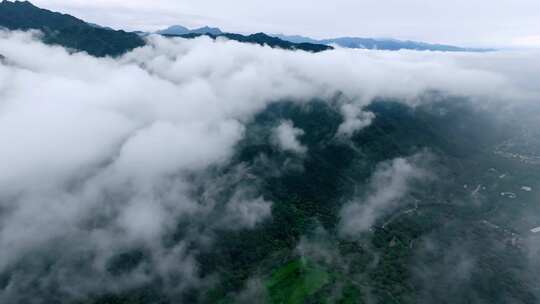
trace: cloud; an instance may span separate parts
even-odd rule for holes
[[[0,272],[11,274],[5,290],[0,292],[0,302],[17,302],[36,295],[24,291],[42,281],[40,292],[78,298],[91,293],[122,290],[158,279],[178,293],[184,288],[206,284],[199,279],[196,258],[199,246],[211,245],[215,229],[250,229],[270,217],[271,202],[254,189],[244,192],[245,170],[227,168],[248,123],[272,102],[284,100],[301,103],[317,100],[333,100],[340,94],[346,97],[347,105],[338,100],[345,122],[345,132],[367,126],[372,117],[361,111],[374,97],[393,98],[415,105],[425,91],[435,90],[442,93],[498,102],[535,100],[539,95],[537,53],[454,54],[407,52],[377,52],[340,49],[316,54],[280,50],[218,39],[214,41],[205,37],[191,40],[150,37],[147,46],[135,50],[120,58],[94,58],[82,53],[70,53],[61,48],[44,45],[31,33],[1,32],[0,53],[5,58],[0,65],[0,231]],[[382,166],[372,180],[371,191],[364,200],[365,206],[353,201],[344,214],[343,230],[350,233],[365,229],[387,208],[392,208],[407,191],[409,182],[424,176],[411,159],[398,159]],[[285,122],[277,131],[283,148],[309,153],[297,140],[302,131]],[[120,278],[110,271],[110,265],[116,256],[138,250],[145,252]],[[163,242],[177,231],[180,222],[188,226],[173,244]],[[64,286],[58,290],[48,289],[49,286]]]
[[[344,118],[344,122],[339,126],[338,133],[339,136],[351,136],[355,132],[360,130],[370,125],[375,117],[373,113],[369,112],[365,112],[355,106],[351,104],[345,104],[341,106],[341,111]]]
[[[304,260],[319,263],[323,265],[330,265],[334,268],[344,267],[342,266],[347,264],[342,260],[343,258],[341,255],[335,242],[331,241],[331,236],[320,226],[313,230],[313,235],[306,236],[302,236],[295,249],[296,253]]]
[[[276,143],[282,150],[286,151],[290,151],[296,153],[303,154],[307,152],[307,148],[300,143],[298,138],[306,133],[302,130],[294,127],[293,123],[290,121],[283,121],[274,131],[274,136]]]
[[[418,303],[431,303],[439,301],[444,301],[451,298],[459,302],[464,302],[468,299],[473,298],[477,302],[483,303],[482,299],[476,295],[479,289],[473,287],[473,281],[480,279],[472,275],[482,271],[478,269],[480,258],[477,253],[471,252],[472,245],[469,240],[463,240],[455,241],[447,244],[441,239],[441,236],[430,235],[419,240],[419,245],[415,248],[411,264],[411,272],[415,286],[419,288],[417,299]],[[491,249],[485,248],[486,251]]]
[[[370,180],[368,193],[365,197],[356,199],[346,204],[341,210],[340,229],[340,233],[345,236],[349,236],[353,237],[370,229],[377,219],[398,207],[403,198],[410,192],[412,183],[423,180],[429,177],[428,171],[419,166],[418,161],[429,159],[429,155],[421,153],[408,158],[397,158],[391,161],[380,164]]]
[[[227,202],[220,221],[215,224],[219,227],[222,227],[226,229],[235,230],[248,228],[251,229],[264,220],[269,219],[271,215],[271,209],[272,203],[265,200],[263,196],[258,195],[258,189],[252,186],[240,185],[235,190],[233,194]],[[215,199],[218,200],[223,197],[223,193],[217,193]],[[244,175],[240,176],[236,175],[241,179],[245,179]],[[248,174],[244,171],[239,171],[243,174]],[[223,188],[227,186],[222,185],[218,188]]]
[[[258,299],[257,300],[262,303],[266,303],[268,301],[269,297],[266,287],[263,280],[257,277],[251,278],[247,281],[245,288],[234,297],[234,303],[245,304],[253,303],[254,299]]]

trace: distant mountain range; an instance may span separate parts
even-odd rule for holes
[[[10,30],[24,30],[35,29],[44,32],[43,41],[48,44],[60,45],[73,50],[84,51],[91,55],[100,57],[107,56],[118,56],[135,48],[145,45],[144,36],[149,34],[144,32],[128,32],[115,30],[92,23],[89,23],[72,16],[51,11],[37,7],[27,1],[18,1],[12,2],[3,0],[0,4],[0,28],[6,28]],[[332,47],[326,45],[306,43],[294,43],[260,33],[247,36],[229,33],[223,33],[219,28],[204,27],[191,30],[181,26],[173,26],[158,33],[168,37],[194,38],[203,35],[213,38],[222,37],[246,43],[251,43],[290,50],[300,50],[316,52],[332,49]]]
[[[322,45],[331,46],[335,45],[346,48],[382,50],[390,50],[394,51],[403,49],[408,50],[431,51],[462,52],[479,52],[492,51],[492,49],[471,48],[467,48],[450,45],[438,44],[432,44],[423,42],[399,40],[395,39],[382,39],[351,37],[344,37],[325,39],[315,39],[308,37],[296,35],[270,34],[259,33],[255,35],[264,35],[292,43],[297,44]],[[208,27],[208,26],[192,30],[180,25],[175,25],[166,29],[158,31],[156,33],[169,36],[188,36],[192,34],[199,34],[216,36],[239,35],[222,32],[219,28]],[[269,38],[264,39],[269,41]],[[244,37],[251,37],[252,35]]]
[[[226,33],[218,28],[205,26],[200,28],[192,29],[179,25],[174,25],[155,33],[170,37],[194,38],[205,35],[213,39],[218,37],[222,37],[240,42],[257,44],[262,45],[267,45],[271,47],[292,50],[302,50],[312,52],[319,52],[332,49],[334,48],[324,44],[305,42],[292,42],[268,35],[264,33],[259,33],[248,35],[244,35],[232,33]]]
[[[295,43],[309,43],[329,45],[335,45],[346,48],[365,49],[392,50],[400,50],[404,49],[409,50],[432,51],[465,52],[479,52],[492,51],[492,49],[466,48],[456,46],[440,44],[432,44],[414,41],[407,41],[392,39],[378,39],[370,38],[348,37],[343,37],[317,40],[309,37],[294,35],[273,34],[272,36]]]
[[[10,30],[24,30],[35,29],[44,32],[43,42],[63,46],[69,49],[86,52],[91,55],[100,57],[107,56],[117,56],[136,48],[145,45],[144,36],[150,34],[145,32],[129,32],[114,29],[87,22],[72,16],[51,11],[37,7],[27,1],[18,1],[12,2],[4,0],[0,4],[0,28],[6,28]],[[318,40],[303,36],[269,35],[262,33],[244,35],[224,32],[218,28],[205,26],[200,28],[192,29],[179,25],[174,25],[155,33],[168,37],[194,38],[203,35],[213,38],[221,37],[245,43],[251,43],[289,50],[300,50],[312,52],[319,52],[333,49],[333,45],[349,48],[392,50],[408,49],[413,50],[448,51],[488,51],[483,49],[463,48],[449,45],[431,44],[421,42],[386,39],[378,39],[347,37]]]

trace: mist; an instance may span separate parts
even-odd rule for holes
[[[346,236],[353,236],[369,230],[373,225],[382,215],[391,213],[414,187],[413,184],[430,178],[428,171],[424,168],[431,156],[420,153],[407,158],[397,158],[379,165],[369,182],[369,193],[363,198],[357,198],[353,201],[347,203],[341,211],[341,233]]]
[[[402,51],[393,52],[339,49],[315,54],[275,49],[220,39],[171,39],[155,36],[148,37],[148,45],[134,50],[118,58],[97,58],[39,42],[39,33],[0,31],[0,149],[0,273],[11,272],[7,285],[0,291],[0,302],[16,302],[23,296],[21,292],[39,280],[41,293],[53,287],[69,298],[83,298],[99,292],[124,290],[159,277],[169,289],[179,293],[188,288],[206,286],[212,281],[200,279],[195,256],[199,248],[211,246],[219,230],[252,229],[263,222],[272,220],[271,202],[254,187],[243,184],[245,172],[241,166],[224,176],[217,173],[231,163],[238,143],[243,140],[249,123],[270,104],[282,101],[304,104],[324,100],[337,108],[344,120],[335,137],[346,138],[369,126],[376,116],[365,108],[376,98],[394,99],[412,107],[427,103],[424,94],[435,91],[443,95],[469,98],[477,106],[499,111],[525,104],[537,103],[540,95],[540,65],[538,52],[497,52],[476,54]],[[366,231],[380,215],[397,206],[408,190],[409,181],[422,179],[429,175],[429,168],[417,168],[412,157],[382,164],[372,180],[372,191],[360,200],[368,205],[351,202],[343,212],[343,234],[348,235]],[[274,144],[280,149],[297,154],[310,154],[310,149],[301,142],[304,131],[287,120],[274,129]],[[141,248],[146,258],[133,271],[119,277],[110,274],[111,257]],[[165,241],[177,228],[180,221],[190,223],[185,233],[172,245]],[[217,198],[224,190],[231,192],[224,197]]]

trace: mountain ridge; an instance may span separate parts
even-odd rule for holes
[[[452,45],[428,43],[424,42],[408,40],[403,40],[387,38],[382,39],[376,38],[348,37],[341,37],[322,39],[316,39],[304,36],[297,35],[272,34],[272,36],[295,43],[300,43],[304,42],[331,45],[337,45],[341,47],[359,49],[393,50],[391,51],[400,50],[437,51],[458,52],[480,52],[493,51],[493,49],[473,48],[460,47]]]
[[[17,1],[13,2],[4,0],[0,4],[0,28],[5,28],[9,30],[29,30],[33,29],[42,31],[44,35],[42,39],[46,44],[60,45],[72,50],[84,51],[91,55],[99,57],[110,56],[117,56],[145,44],[144,40],[136,34],[123,31],[110,29],[86,22],[73,16],[52,11],[40,8],[27,1]]]
[[[112,56],[119,56],[138,47],[146,45],[144,38],[148,33],[142,32],[128,32],[121,30],[116,30],[82,20],[68,14],[64,14],[40,8],[27,1],[17,1],[13,2],[4,0],[0,4],[0,28],[5,28],[9,30],[40,30],[44,34],[42,38],[44,43],[63,46],[67,49],[86,52],[91,55],[99,57]],[[244,43],[263,45],[289,50],[299,50],[311,52],[318,52],[333,49],[333,47],[320,44],[294,43],[270,36],[263,33],[259,33],[247,36],[231,33],[224,33],[220,29],[207,26],[191,30],[181,26],[173,26],[172,29],[178,33],[186,33],[181,35],[164,33],[160,34],[166,37],[194,38],[205,35],[213,38],[222,37]]]
[[[494,51],[494,49],[486,48],[474,48],[464,47],[446,44],[421,42],[423,41],[404,40],[389,38],[371,38],[347,36],[322,39],[315,39],[310,37],[299,35],[271,34],[264,34],[266,35],[297,44],[311,44],[332,46],[336,45],[340,47],[358,49],[387,50],[395,51],[400,50],[434,51],[453,52],[483,52]],[[232,34],[223,31],[216,27],[211,27],[207,26],[194,29],[190,29],[181,25],[173,25],[167,28],[156,32],[158,34],[169,36],[177,36],[195,34],[209,34],[215,36],[226,34]],[[243,36],[249,36],[254,34],[246,35]]]
[[[219,28],[206,26],[198,28],[192,29],[190,29],[181,25],[173,25],[165,29],[155,32],[155,33],[163,35],[175,35],[198,34],[206,34],[219,35],[224,33]]]
[[[13,1],[2,0],[0,4],[0,28],[5,28],[9,30],[41,30],[44,34],[43,41],[48,44],[60,45],[72,50],[84,51],[91,55],[99,57],[110,56],[119,56],[135,48],[146,45],[144,38],[148,33],[144,32],[129,32],[114,29],[85,21],[70,15],[39,8],[28,1]],[[194,29],[190,29],[181,25],[174,25],[155,33],[167,37],[195,38],[201,36],[207,36],[213,39],[222,37],[244,43],[250,43],[290,50],[301,50],[311,52],[319,52],[333,49],[334,44],[340,47],[359,49],[394,50],[402,50],[464,52],[478,52],[493,51],[489,49],[464,48],[450,45],[391,39],[381,39],[350,37],[343,37],[317,40],[309,37],[292,35],[257,33],[248,35],[225,32],[218,28],[206,26]]]
[[[189,39],[205,36],[215,39],[222,37],[239,42],[246,43],[257,44],[263,46],[267,45],[273,48],[277,48],[289,50],[300,50],[315,53],[333,49],[333,47],[321,44],[303,43],[295,43],[284,40],[260,32],[249,35],[245,35],[233,33],[224,33],[217,35],[206,33],[191,33],[180,35],[162,35],[166,37],[177,37]]]

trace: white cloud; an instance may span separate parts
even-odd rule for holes
[[[381,164],[371,178],[369,185],[369,192],[365,197],[356,199],[346,204],[341,210],[340,233],[344,235],[353,237],[370,229],[377,219],[397,207],[402,199],[409,193],[411,183],[422,180],[430,176],[428,172],[415,164],[419,159],[425,160],[426,156],[421,153],[408,159],[402,158],[397,158],[391,161]]]
[[[346,104],[341,105],[341,111],[344,118],[344,122],[340,125],[338,131],[338,135],[343,136],[351,136],[355,132],[360,130],[370,125],[375,117],[374,113],[362,111],[359,107],[352,104]]]
[[[307,152],[307,148],[300,143],[298,138],[306,133],[302,130],[294,127],[293,123],[290,121],[283,121],[274,130],[274,136],[276,143],[281,149],[285,151],[289,151],[297,153],[302,154]]]
[[[226,211],[228,215],[224,219],[223,226],[230,229],[235,228],[253,228],[263,220],[269,218],[271,213],[271,203],[265,200],[261,197],[251,200],[242,199],[235,196],[227,205]]]

